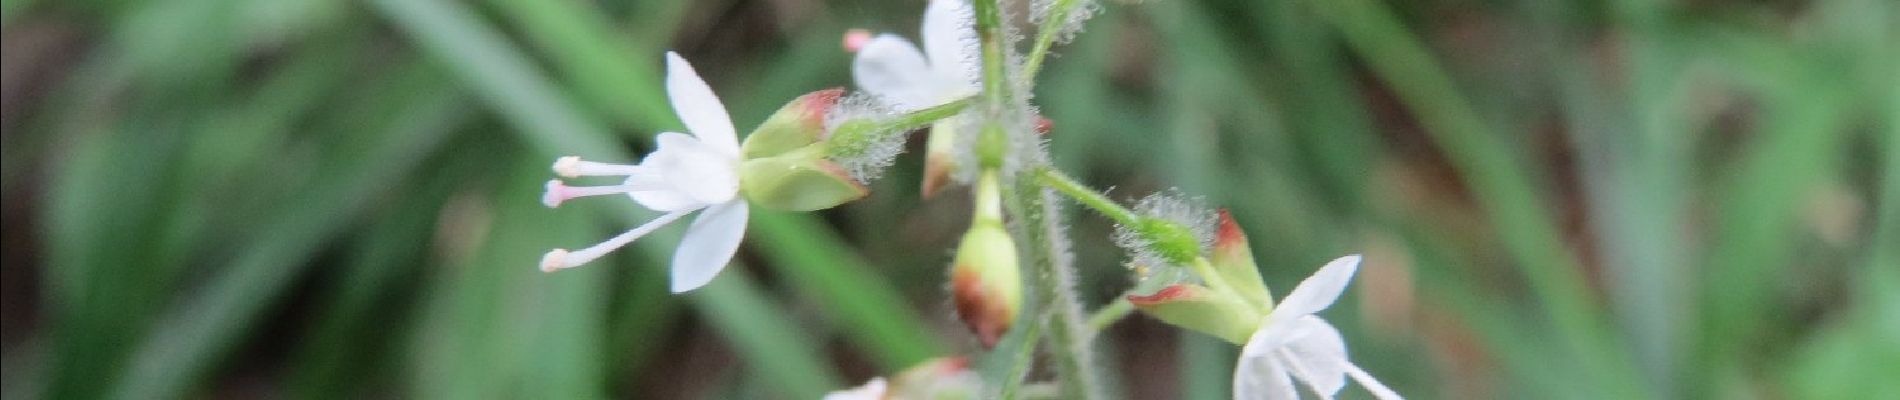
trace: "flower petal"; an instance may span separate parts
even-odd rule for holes
[[[671,271],[671,290],[675,293],[681,293],[698,288],[710,282],[733,258],[744,235],[749,215],[749,206],[743,199],[709,206],[691,224],[674,253]]]
[[[722,103],[689,63],[676,53],[669,51],[667,55],[667,69],[666,84],[669,98],[676,113],[690,132],[702,141],[736,158],[740,149],[735,130],[729,115]]]
[[[976,44],[973,15],[969,0],[931,0],[923,17],[921,37],[929,63],[939,74],[960,79],[961,86],[973,88],[977,85],[975,48]]]
[[[1317,391],[1329,395],[1335,394],[1344,386],[1346,377],[1347,352],[1345,344],[1338,331],[1322,319],[1309,315],[1301,318],[1294,323],[1292,338],[1286,345],[1286,354],[1290,354],[1294,359],[1288,361],[1298,364],[1289,364],[1297,368],[1306,376],[1302,378]]]
[[[1299,399],[1298,394],[1288,373],[1274,358],[1267,354],[1257,354],[1262,352],[1255,349],[1253,343],[1249,343],[1243,350],[1234,373],[1233,390],[1234,399],[1260,400]]]
[[[642,165],[658,171],[666,186],[703,204],[718,204],[731,200],[737,193],[739,185],[736,159],[725,154],[711,145],[683,134],[667,132],[657,136],[658,148]]]
[[[1361,260],[1360,255],[1350,255],[1333,260],[1304,280],[1290,292],[1274,310],[1270,318],[1290,320],[1298,316],[1313,314],[1330,306],[1340,295],[1351,280]]]
[[[923,55],[912,43],[900,37],[886,34],[874,38],[860,50],[853,63],[853,74],[859,88],[887,101],[900,110],[910,110],[934,105],[935,93],[940,86]]]

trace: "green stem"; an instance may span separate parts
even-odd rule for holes
[[[1025,82],[1033,82],[1048,52],[1052,48],[1056,38],[1061,32],[1075,6],[1079,4],[1079,0],[1056,0],[1045,15],[1043,22],[1038,29],[1038,35],[1033,45],[1021,72],[1020,81]]]
[[[1060,171],[1053,168],[1041,168],[1036,171],[1035,175],[1043,185],[1075,200],[1085,206],[1124,226],[1134,227],[1139,225],[1139,217],[1132,211],[1120,205],[1109,199],[1104,195],[1089,188]]]
[[[1004,48],[1003,42],[1006,38],[1002,25],[999,8],[996,0],[973,0],[972,4],[982,60],[981,70],[983,78],[984,96],[992,122],[1000,113],[1007,99]]]
[[[859,156],[876,144],[893,136],[906,134],[917,128],[951,117],[963,111],[971,102],[971,96],[939,105],[900,114],[889,119],[873,119],[847,120],[831,128],[830,136],[824,149],[826,156],[836,158],[846,158]]]
[[[1088,326],[1091,332],[1098,333],[1105,330],[1113,324],[1130,314],[1134,309],[1133,305],[1124,298],[1118,297],[1112,302],[1093,313],[1088,320]]]
[[[897,117],[882,121],[881,130],[902,132],[921,127],[961,113],[973,100],[974,96],[961,98],[939,105],[899,114]]]

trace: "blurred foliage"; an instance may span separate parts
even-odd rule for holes
[[[919,200],[919,160],[904,157],[864,201],[818,214],[757,213],[741,261],[705,289],[677,297],[664,292],[664,260],[679,233],[669,229],[598,265],[551,275],[534,269],[546,249],[587,243],[644,218],[635,206],[587,202],[552,212],[535,201],[556,155],[631,161],[658,131],[680,129],[659,87],[663,49],[692,58],[744,128],[801,93],[850,83],[840,35],[852,27],[914,35],[922,1],[802,1],[277,0],[3,1],[4,123],[4,398],[354,397],[483,398],[809,398],[937,356],[978,351],[950,314],[943,276],[968,206],[958,193]],[[1369,257],[1354,294],[1328,314],[1351,340],[1355,359],[1411,398],[1753,398],[1868,399],[1900,393],[1900,256],[1900,4],[1889,0],[1605,1],[1174,0],[1110,4],[1045,67],[1036,102],[1057,127],[1051,137],[1056,163],[1123,200],[1175,186],[1232,210],[1249,233],[1270,286],[1284,290],[1332,257],[1357,251]],[[1123,394],[1133,398],[1225,398],[1234,348],[1134,316],[1098,339]],[[1089,302],[1100,306],[1128,284],[1105,220],[1081,213],[1070,217]]]

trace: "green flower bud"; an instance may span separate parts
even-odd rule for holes
[[[843,88],[833,88],[810,93],[793,100],[772,115],[748,136],[742,146],[743,159],[750,159],[775,156],[809,146],[825,138],[825,122],[827,115],[845,93]]]
[[[741,166],[741,191],[752,204],[768,208],[791,211],[811,211],[829,208],[867,196],[870,191],[835,163],[823,157],[822,144],[814,144],[774,156],[744,160]]]
[[[972,225],[960,243],[951,272],[952,292],[958,315],[977,335],[985,347],[993,346],[1010,327],[1019,312],[1022,301],[1021,274],[1017,250],[1001,219],[999,184],[994,173],[986,173],[981,177],[976,189],[977,207]]]
[[[1126,299],[1139,310],[1164,322],[1217,337],[1235,344],[1245,344],[1258,327],[1265,316],[1239,298],[1229,296],[1203,286],[1194,284],[1174,284],[1149,295],[1131,295]]]
[[[930,198],[939,190],[949,183],[951,173],[959,167],[956,163],[955,147],[958,141],[957,121],[943,120],[933,123],[926,144],[923,181],[921,185],[921,194],[923,198]]]

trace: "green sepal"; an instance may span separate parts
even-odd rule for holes
[[[743,158],[750,159],[777,156],[806,147],[821,140],[824,136],[826,115],[844,94],[842,87],[813,92],[799,97],[788,103],[769,117],[756,129],[746,137],[741,149]]]
[[[854,179],[841,167],[821,156],[823,144],[816,144],[774,156],[744,160],[741,169],[741,190],[751,204],[772,209],[791,211],[812,211],[826,209],[864,197],[869,194],[869,189]]]
[[[1225,208],[1218,211],[1219,225],[1213,246],[1210,261],[1216,272],[1223,276],[1223,281],[1244,296],[1246,301],[1270,309],[1272,302],[1270,294],[1258,270],[1244,233]]]
[[[1131,295],[1126,299],[1138,309],[1151,316],[1173,325],[1207,334],[1243,346],[1259,326],[1264,317],[1241,299],[1222,295],[1204,286],[1193,284],[1176,284],[1164,288],[1151,295]]]

